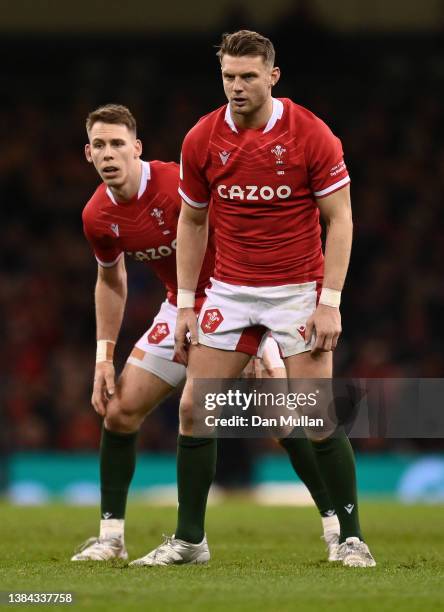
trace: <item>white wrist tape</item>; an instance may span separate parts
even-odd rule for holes
[[[101,339],[97,341],[96,363],[108,361],[109,362],[113,361],[114,348],[116,343],[114,341]]]
[[[190,290],[184,289],[178,289],[177,300],[177,308],[194,308],[195,304],[195,292]]]
[[[341,300],[341,291],[331,289],[327,288],[323,288],[320,296],[319,303],[327,306],[339,308]]]

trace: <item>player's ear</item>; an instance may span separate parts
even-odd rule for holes
[[[274,87],[272,86],[276,85],[279,80],[280,76],[280,69],[279,67],[275,67],[272,69],[271,76],[271,86]]]
[[[91,154],[91,146],[89,143],[85,145],[85,156],[87,160],[89,163],[93,163],[93,160]]]
[[[135,144],[135,157],[138,158],[141,156],[143,147],[142,148],[142,143],[140,139],[136,139]]]

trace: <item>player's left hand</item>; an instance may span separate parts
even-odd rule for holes
[[[335,349],[342,330],[341,325],[341,317],[339,308],[328,306],[320,303],[311,317],[307,320],[305,336],[306,336],[306,344],[310,343],[313,333],[315,334],[316,340],[310,354],[316,354],[322,352],[328,352]]]
[[[197,317],[193,308],[179,308],[177,312],[176,327],[175,333],[174,360],[186,366],[188,363],[188,352],[189,344],[196,345],[198,344],[198,340]]]

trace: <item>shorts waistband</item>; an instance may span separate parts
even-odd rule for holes
[[[270,286],[256,287],[258,286],[236,285],[228,283],[211,278],[211,286],[218,290],[230,295],[235,294],[245,294],[258,296],[262,297],[273,298],[287,297],[289,294],[302,293],[312,290],[316,291],[317,285],[316,281],[312,281],[299,284],[293,284]]]

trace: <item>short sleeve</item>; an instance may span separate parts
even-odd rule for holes
[[[94,253],[97,262],[103,267],[112,267],[116,265],[123,253],[121,249],[111,237],[104,236],[102,237],[97,236],[91,227],[84,215],[83,222],[83,227],[84,233]]]
[[[317,119],[315,126],[308,137],[306,147],[307,161],[310,184],[313,194],[317,198],[324,197],[342,188],[350,182],[350,178],[343,157],[343,151],[341,141],[331,131],[326,124],[319,119]]]
[[[186,136],[183,143],[181,155],[179,189],[179,193],[185,202],[191,206],[197,208],[202,209],[208,206],[210,198],[210,192],[208,183],[205,176],[202,160],[202,152],[196,154],[199,147],[198,136],[195,126]]]

